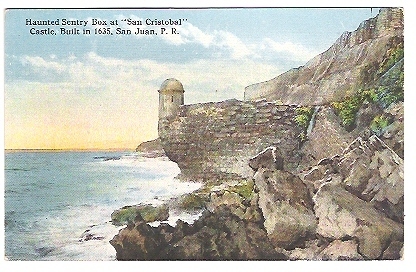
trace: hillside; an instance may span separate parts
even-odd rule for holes
[[[398,8],[382,9],[378,15],[361,23],[355,31],[343,33],[329,49],[313,58],[303,66],[292,69],[268,81],[255,84],[245,87],[245,100],[252,100],[265,99],[269,101],[276,100],[280,101],[284,104],[313,105],[324,104],[342,99],[354,93],[359,89],[378,86],[383,75],[387,71],[386,62],[395,54],[399,54],[398,50],[403,49],[403,10]],[[401,56],[393,56],[399,58]]]

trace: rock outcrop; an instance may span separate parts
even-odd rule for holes
[[[372,135],[368,140],[364,140],[360,137],[353,141],[341,156],[335,156],[332,158],[322,160],[319,164],[313,167],[300,175],[314,192],[320,187],[327,182],[338,183],[347,191],[360,199],[370,203],[373,207],[381,212],[386,216],[398,222],[403,223],[404,197],[404,177],[403,160],[382,141],[376,135]]]
[[[400,256],[400,247],[396,245],[403,242],[404,198],[403,160],[382,141],[374,135],[367,140],[359,138],[352,142],[342,155],[324,160],[302,176],[306,183],[310,184],[311,191],[316,192],[313,198],[314,202],[314,209],[318,222],[317,232],[320,236],[332,239],[344,240],[352,239],[358,241],[358,251],[365,259],[369,259],[390,258]],[[382,252],[389,249],[386,254]]]
[[[347,148],[349,144],[354,139],[351,134],[346,131],[345,128],[340,125],[339,119],[335,114],[332,108],[327,106],[321,106],[316,108],[316,113],[314,122],[311,130],[307,135],[307,139],[299,151],[302,155],[302,159],[299,168],[301,170],[316,164],[323,159],[328,158],[336,154],[341,154],[345,148]]]
[[[255,172],[253,180],[241,180],[204,189],[209,198],[202,216],[190,225],[179,220],[174,228],[164,223],[155,228],[147,224],[140,214],[115,236],[110,242],[116,250],[118,260],[291,260],[303,259],[310,260],[353,260],[398,259],[403,257],[404,226],[403,213],[403,160],[375,135],[366,140],[358,138],[350,144],[343,154],[323,159],[307,172],[294,175],[286,170],[282,154],[276,146],[267,148],[249,161],[249,165]]]
[[[259,198],[259,206],[265,219],[264,224],[270,240],[276,247],[280,247],[288,249],[293,248],[297,245],[301,244],[309,238],[313,239],[316,232],[316,220],[314,214],[312,201],[306,186],[299,178],[284,170],[277,148],[269,148],[250,160],[250,165],[256,172],[254,176],[255,184],[258,190]]]
[[[165,152],[164,151],[161,142],[159,138],[157,138],[157,139],[149,141],[143,142],[139,145],[137,147],[135,150],[136,152],[140,152],[142,156],[152,158],[158,157],[162,157],[166,156]]]
[[[358,239],[358,252],[367,259],[375,259],[379,258],[392,241],[403,241],[403,225],[388,218],[378,211],[369,203],[362,200],[345,190],[338,184],[333,184],[329,183],[323,185],[314,196],[315,212],[318,219],[318,224],[317,233],[322,236],[332,239]]]
[[[192,225],[178,221],[175,228],[165,224],[162,224],[156,228],[147,225],[143,219],[139,216],[136,218],[136,222],[121,230],[110,242],[116,250],[118,260],[286,260],[287,256],[277,251],[269,241],[266,232],[259,223],[254,222],[241,219],[231,212],[229,207],[223,205],[217,209],[215,213],[205,211],[201,218]]]
[[[142,217],[145,222],[163,221],[168,219],[169,215],[169,207],[165,204],[155,207],[149,204],[138,204],[140,205],[129,206],[125,206],[120,209],[114,211],[111,215],[112,223],[117,226],[124,225],[134,222],[134,221],[138,214]]]
[[[350,95],[364,85],[370,85],[377,81],[373,76],[376,71],[371,71],[372,67],[378,67],[380,60],[392,48],[403,42],[403,10],[399,8],[382,9],[376,17],[364,21],[355,31],[342,34],[338,39],[328,50],[313,58],[304,66],[290,70],[268,81],[251,85],[245,88],[245,100],[255,100],[264,98],[270,101],[279,100],[284,104],[317,105],[339,100]]]
[[[403,222],[404,198],[404,177],[403,160],[383,142],[375,135],[370,137],[368,141],[364,141],[360,138],[353,142],[345,152],[343,157],[338,164],[345,188],[359,198],[371,203],[374,207],[382,212],[390,218],[399,222]]]

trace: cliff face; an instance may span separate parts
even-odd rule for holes
[[[300,141],[298,137],[302,130],[295,122],[296,106],[285,106],[263,101],[251,102],[243,102],[236,100],[228,100],[222,102],[190,105],[182,106],[179,115],[170,118],[160,119],[159,124],[159,136],[164,149],[169,159],[177,163],[181,171],[182,179],[198,181],[212,181],[237,177],[251,178],[253,172],[248,166],[248,159],[271,145],[279,146],[285,159],[284,163],[288,169],[292,170],[296,168],[300,160],[298,152]]]
[[[354,91],[367,86],[373,86],[378,83],[380,76],[374,68],[379,66],[381,61],[387,57],[389,51],[403,45],[403,11],[399,8],[382,9],[377,16],[363,22],[355,31],[343,33],[331,47],[326,51],[312,59],[304,66],[290,70],[268,81],[251,85],[245,88],[245,100],[267,99],[269,101],[279,100],[284,104],[314,105],[323,104],[341,99],[351,95]]]

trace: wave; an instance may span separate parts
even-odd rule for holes
[[[115,160],[119,160],[122,158],[119,156],[95,156],[96,157],[92,157],[96,160],[98,159],[104,161]]]
[[[149,158],[143,157],[138,154],[129,154],[121,156],[119,159],[101,159],[92,163],[94,165],[100,165],[108,167],[120,167],[124,168],[124,171],[129,172],[143,173],[152,174],[152,176],[170,176],[174,177],[180,173],[180,170],[176,163],[170,161],[163,158]],[[91,170],[94,170],[93,166]]]
[[[35,173],[30,181],[23,179],[24,183],[16,187],[7,188],[5,194],[11,202],[7,204],[5,216],[6,234],[6,259],[35,260],[115,260],[115,249],[108,243],[123,226],[117,227],[111,224],[111,213],[115,210],[127,205],[146,204],[159,205],[168,201],[172,198],[198,189],[202,185],[198,183],[182,182],[174,178],[180,171],[176,163],[160,158],[145,158],[137,154],[93,154],[79,154],[74,158],[73,154],[62,153],[58,159],[61,166],[61,161],[67,162],[64,167],[53,173],[45,171],[49,164],[44,165],[41,172]],[[189,223],[199,216],[199,213],[190,214],[172,210],[168,222],[173,225],[179,219]],[[39,199],[46,195],[51,196],[47,201],[53,201],[53,206],[48,203],[39,203],[35,209],[21,209],[23,201],[26,206],[31,204],[27,200],[27,196],[32,196],[32,199]],[[9,171],[22,171],[23,167],[8,167]],[[54,179],[48,180],[43,177],[53,175]],[[13,207],[19,208],[14,212]],[[43,182],[34,182],[39,179]],[[22,173],[19,177],[26,175]]]
[[[5,168],[5,171],[23,171],[27,172],[25,171],[30,171],[34,169],[17,168]]]

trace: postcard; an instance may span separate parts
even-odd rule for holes
[[[4,259],[10,261],[221,260],[239,261],[258,260],[279,261],[404,260],[404,7],[375,8],[161,7],[157,8],[5,9],[4,42],[5,83],[4,96],[5,175],[4,198]]]

